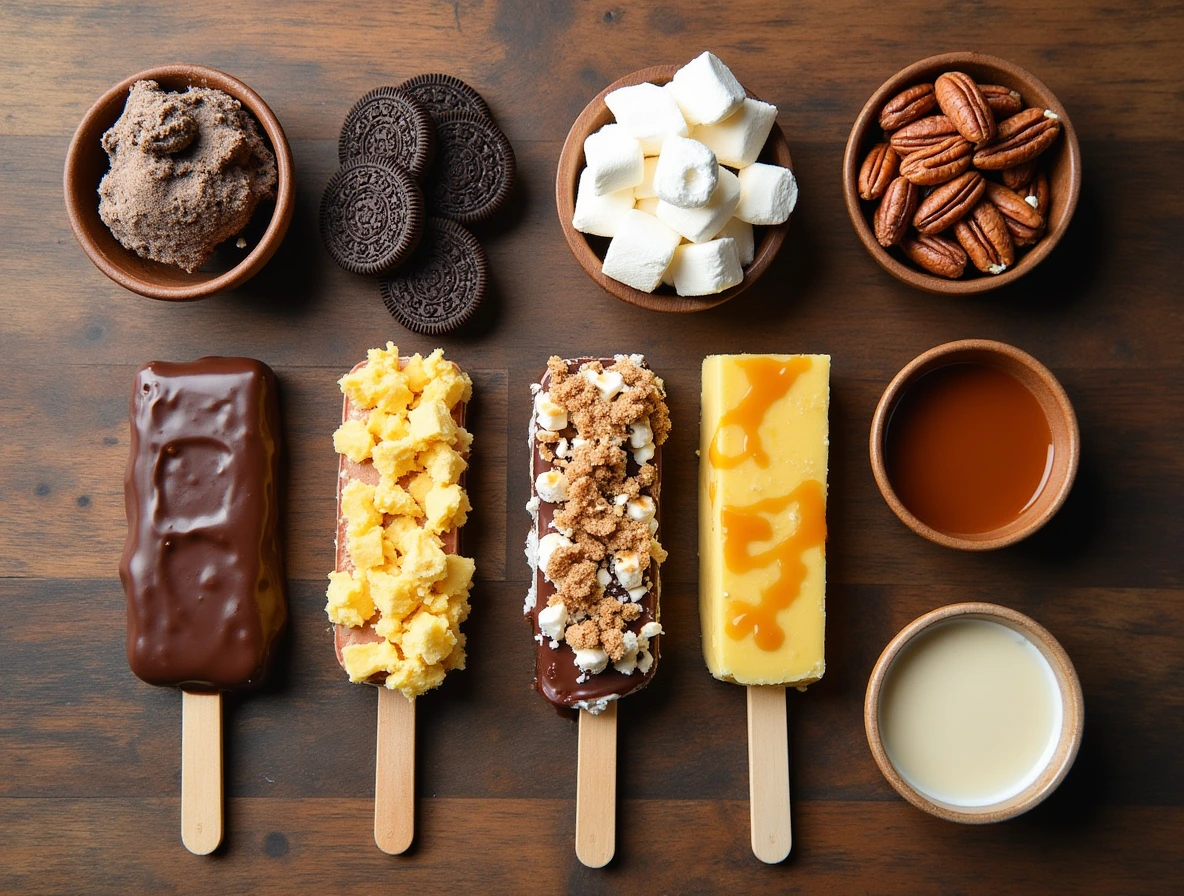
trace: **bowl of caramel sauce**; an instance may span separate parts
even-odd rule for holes
[[[883,393],[873,419],[869,447],[874,477],[888,505],[909,528],[933,542],[961,550],[990,550],[1013,544],[1041,528],[1061,507],[1071,488],[1078,466],[1080,439],[1075,413],[1062,385],[1042,363],[1019,349],[1000,342],[970,339],[943,344],[920,354],[896,375]]]

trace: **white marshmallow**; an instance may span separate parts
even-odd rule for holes
[[[648,417],[635,423],[628,425],[629,435],[629,443],[632,448],[640,448],[648,442],[652,441],[652,429],[649,423]]]
[[[681,208],[701,208],[707,204],[716,188],[718,181],[718,166],[714,153],[699,141],[683,137],[673,136],[665,139],[657,164],[653,182],[656,195],[663,201]]]
[[[689,128],[672,94],[657,85],[647,82],[617,89],[606,95],[605,103],[627,134],[639,140],[645,155],[657,155],[665,138],[671,135],[688,136]]]
[[[708,146],[715,153],[719,164],[739,169],[747,166],[756,161],[767,139],[776,118],[777,111],[776,106],[746,97],[740,110],[718,124],[697,126],[691,136]]]
[[[625,652],[623,657],[613,664],[615,670],[626,675],[630,675],[636,669],[639,646],[638,636],[632,632],[627,630],[622,633],[622,640]]]
[[[588,136],[583,143],[587,169],[591,174],[591,181],[594,192],[598,196],[632,188],[641,182],[644,174],[644,159],[640,142],[620,129],[608,126]]]
[[[635,461],[639,466],[645,464],[654,457],[656,449],[654,443],[651,441],[646,443],[632,452]]]
[[[614,555],[613,568],[617,578],[623,588],[627,590],[643,586],[642,556],[636,551],[619,551]]]
[[[555,504],[566,501],[568,496],[567,481],[563,472],[556,469],[552,469],[539,474],[535,481],[535,490],[539,498],[546,503]]]
[[[561,602],[546,607],[539,612],[538,622],[541,633],[554,642],[563,641],[568,618],[568,614],[565,604]]]
[[[539,428],[548,431],[560,431],[568,426],[568,417],[566,409],[561,405],[551,400],[549,392],[538,392],[535,399],[536,420]]]
[[[649,589],[643,585],[636,588],[628,589],[627,592],[631,602],[636,603],[640,601],[649,593]]]
[[[538,565],[550,581],[551,578],[547,571],[551,557],[558,548],[572,546],[571,540],[560,533],[550,532],[538,540]]]
[[[642,626],[639,634],[642,639],[649,640],[664,632],[659,622],[651,621]]]
[[[736,217],[732,217],[716,237],[718,238],[731,238],[736,241],[742,267],[747,267],[754,259],[755,242],[753,228],[751,224]]]
[[[598,567],[596,576],[598,584],[603,588],[607,588],[611,584],[612,576],[610,572],[604,567]]]
[[[718,186],[705,207],[694,209],[683,209],[660,200],[657,217],[684,237],[694,243],[705,242],[714,238],[732,216],[740,195],[739,179],[730,171],[718,168]]]
[[[638,199],[635,204],[635,208],[648,214],[656,216],[657,208],[660,200],[655,196]]]
[[[757,225],[776,225],[785,222],[796,205],[798,190],[796,180],[789,169],[780,166],[755,163],[740,170],[738,176],[741,190],[740,197],[735,213],[735,218]]]
[[[736,242],[729,237],[702,243],[691,243],[680,246],[676,251],[671,267],[676,292],[683,296],[695,296],[716,294],[741,282],[743,275]]]
[[[626,513],[629,518],[636,521],[646,521],[655,517],[656,507],[653,497],[642,495],[634,499],[629,500],[626,505]]]
[[[586,167],[581,173],[578,186],[572,224],[575,229],[583,233],[608,237],[612,237],[625,213],[634,206],[633,190],[629,188],[597,196],[593,184],[593,172]]]
[[[644,161],[642,181],[632,189],[635,200],[657,197],[657,193],[654,187],[654,178],[659,156],[647,156]]]
[[[650,293],[657,287],[680,241],[679,234],[657,218],[634,208],[626,214],[609,246],[602,267],[603,274],[640,290]]]
[[[597,388],[600,398],[605,401],[611,401],[624,387],[624,378],[618,371],[608,370],[597,373],[591,369],[585,369],[583,373],[584,377]]]
[[[714,124],[727,118],[739,109],[746,97],[744,89],[729,69],[712,53],[706,51],[675,72],[669,87],[687,123],[691,125]]]
[[[589,674],[598,674],[606,669],[609,657],[606,652],[598,647],[590,649],[580,649],[574,651],[574,663],[583,672]]]

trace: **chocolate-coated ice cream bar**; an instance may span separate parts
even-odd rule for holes
[[[647,368],[641,355],[619,355],[612,358],[567,360],[551,357],[546,374],[534,388],[534,409],[530,430],[532,496],[528,507],[534,522],[525,551],[535,576],[523,609],[531,622],[536,643],[536,687],[556,708],[602,712],[610,702],[644,687],[653,677],[658,661],[660,566],[667,554],[658,542],[661,450],[670,428],[663,382]]]
[[[257,683],[263,677],[271,648],[286,619],[278,499],[280,432],[277,379],[271,368],[253,359],[208,357],[189,363],[149,362],[137,372],[131,400],[131,449],[124,490],[129,531],[119,571],[127,597],[127,654],[133,673],[150,684],[208,691],[228,690]]]

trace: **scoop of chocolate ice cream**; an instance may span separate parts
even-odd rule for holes
[[[100,184],[100,216],[121,244],[143,257],[174,265],[192,273],[204,264],[218,244],[245,228],[260,200],[274,197],[277,180],[275,155],[263,140],[257,123],[236,99],[217,89],[191,87],[184,93],[164,92],[156,81],[145,80],[133,84],[122,115],[101,139],[112,165]]]

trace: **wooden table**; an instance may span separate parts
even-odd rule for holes
[[[83,0],[66,5],[0,5],[0,353],[7,371],[0,403],[0,603],[4,616],[0,669],[0,892],[354,893],[1177,892],[1184,855],[1184,563],[1184,346],[1181,310],[1183,16],[1179,4],[1047,3],[683,3],[658,6],[536,2],[404,4],[306,2],[107,5]],[[124,658],[124,600],[115,571],[125,532],[121,478],[128,448],[127,399],[134,368],[149,358],[188,359],[205,354],[253,355],[280,373],[290,466],[285,527],[292,626],[272,685],[227,703],[227,838],[214,857],[189,856],[179,841],[179,695],[135,680]],[[532,645],[523,619],[528,386],[549,356],[644,350],[668,384],[675,430],[667,450],[665,652],[654,686],[621,705],[618,857],[603,871],[583,869],[573,854],[576,730],[531,691]],[[322,604],[333,557],[334,430],[341,403],[335,380],[371,347],[391,339],[410,351],[442,346],[475,378],[472,548],[479,562],[466,668],[420,702],[418,842],[406,857],[385,857],[371,842],[375,691],[348,683],[336,664]],[[704,353],[823,350],[833,355],[827,678],[789,700],[795,848],[786,864],[766,868],[749,853],[744,690],[712,680],[702,664],[696,602],[696,456],[699,362]],[[559,147],[575,114],[609,80],[652,63],[686,61],[707,46],[722,57],[750,89],[779,106],[802,188],[786,248],[758,286],[728,305],[691,317],[664,316],[630,307],[604,294],[579,270],[562,239],[551,193]],[[868,94],[903,64],[951,48],[997,53],[1037,73],[1069,109],[1083,145],[1085,186],[1070,233],[1050,258],[1019,285],[979,298],[949,301],[907,289],[880,270],[857,242],[842,203],[839,162],[849,126]],[[66,144],[86,107],[129,72],[174,60],[200,62],[238,75],[268,100],[292,140],[298,174],[297,214],[280,254],[242,290],[194,304],[157,303],[120,290],[88,263],[66,225],[60,181]],[[1081,676],[1088,711],[1084,743],[1072,774],[1046,804],[1010,823],[978,829],[939,822],[902,802],[878,773],[864,739],[861,708],[868,672],[883,646],[907,621],[939,605],[968,599],[1000,602],[1036,617],[1066,646]],[[383,309],[374,282],[338,271],[318,243],[315,217],[345,111],[368,88],[441,69],[476,85],[513,141],[521,174],[512,210],[484,232],[495,289],[475,326],[438,342],[404,332]],[[1060,377],[1078,411],[1084,448],[1077,485],[1059,517],[1030,542],[990,555],[955,553],[917,538],[892,516],[871,479],[866,443],[874,404],[892,374],[921,350],[968,336],[1001,339],[1034,353]]]

